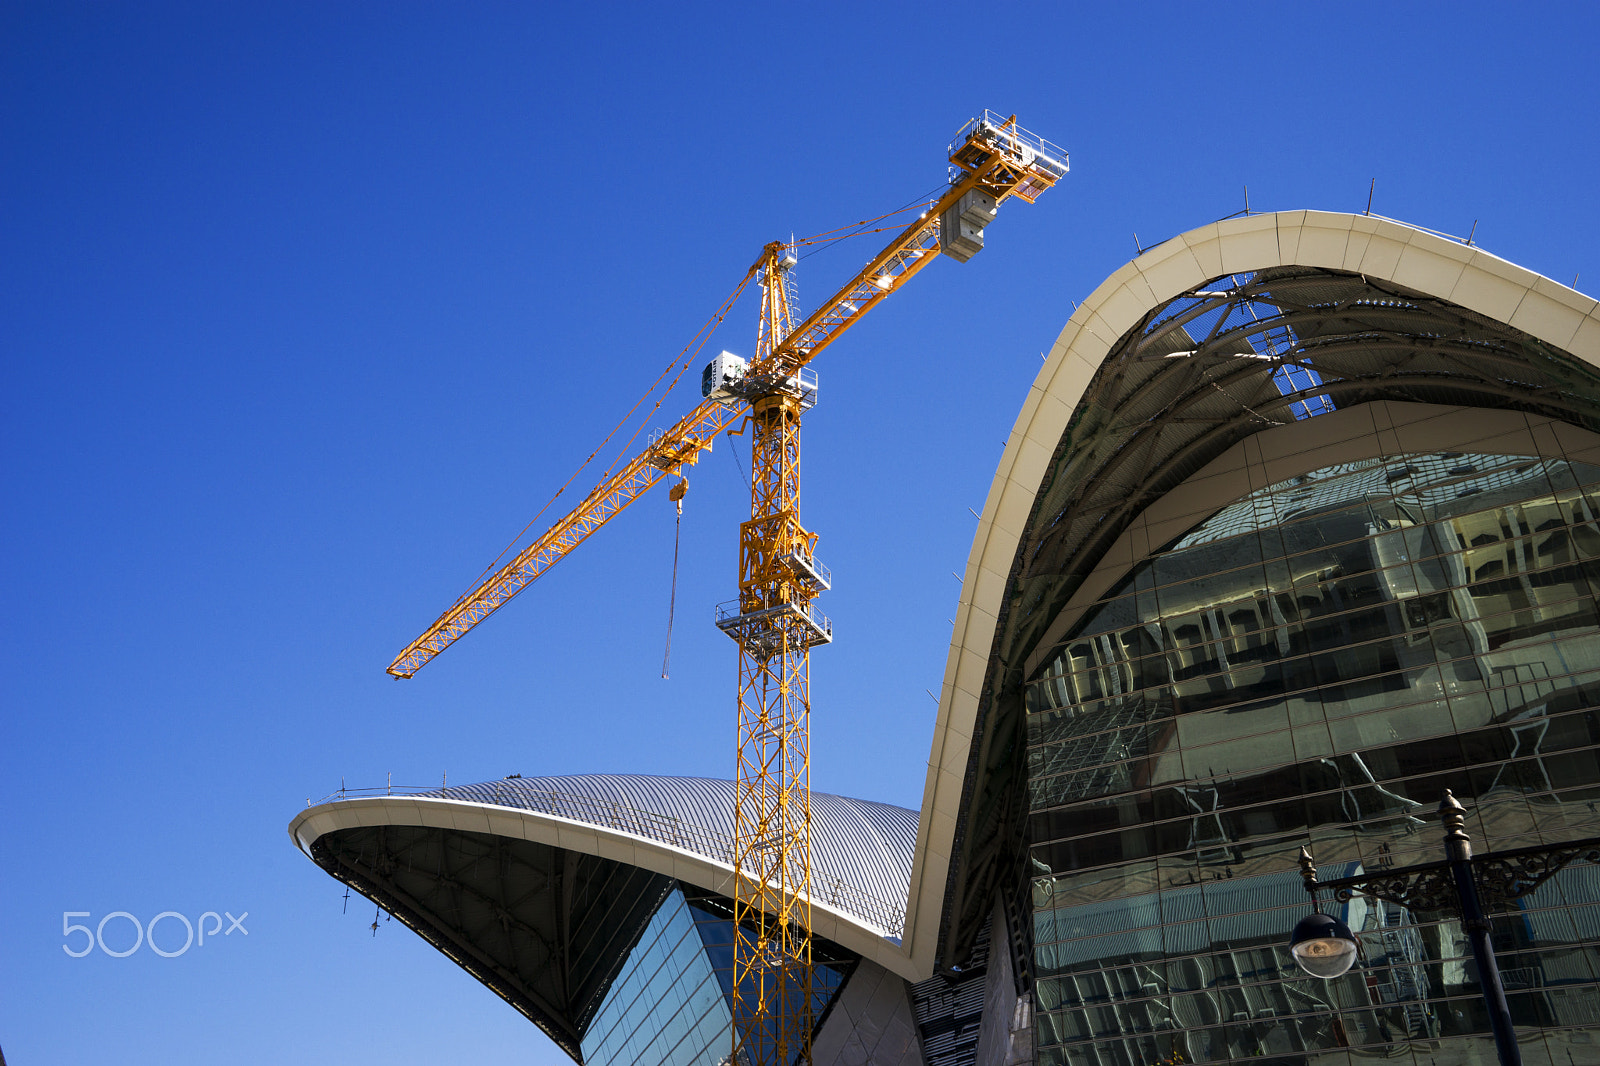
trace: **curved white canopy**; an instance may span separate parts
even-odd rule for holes
[[[927,774],[905,932],[912,968],[919,977],[931,974],[938,960],[953,858],[959,850],[965,791],[971,784],[975,734],[1005,596],[1036,497],[1080,403],[1124,336],[1144,325],[1153,311],[1214,279],[1287,267],[1319,268],[1386,283],[1441,300],[1600,367],[1600,305],[1590,297],[1466,244],[1378,217],[1311,211],[1293,211],[1232,218],[1197,229],[1156,246],[1116,271],[1077,308],[1055,342],[1017,418],[986,501],[967,564],[942,690]]]

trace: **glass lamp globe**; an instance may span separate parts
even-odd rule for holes
[[[1292,934],[1290,948],[1296,962],[1305,973],[1321,979],[1330,980],[1347,973],[1357,958],[1357,945],[1355,937],[1344,923],[1329,915],[1314,913],[1298,922]]]

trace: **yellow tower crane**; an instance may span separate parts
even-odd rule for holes
[[[797,325],[789,272],[796,262],[793,244],[769,243],[729,301],[754,277],[763,292],[756,347],[749,362],[725,351],[704,368],[701,403],[590,491],[583,501],[488,578],[466,593],[397,656],[387,673],[406,679],[522,589],[655,483],[695,463],[717,436],[744,418],[752,437],[751,518],[741,525],[739,597],[717,608],[717,625],[739,644],[738,743],[733,851],[735,935],[731,1063],[743,1066],[809,1065],[815,1007],[810,922],[809,649],[831,641],[831,625],[812,608],[815,597],[830,586],[829,572],[815,559],[816,536],[800,522],[800,426],[818,391],[811,360],[941,252],[964,263],[977,253],[1000,203],[1013,196],[1031,202],[1067,173],[1067,155],[1055,146],[988,111],[965,124],[949,148],[951,186],[837,292]]]

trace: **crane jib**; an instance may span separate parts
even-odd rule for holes
[[[964,126],[950,150],[951,169],[962,171],[946,192],[867,263],[857,275],[747,369],[746,381],[774,386],[789,379],[884,298],[943,252],[965,262],[982,244],[981,220],[993,217],[996,205],[1014,195],[1030,202],[1067,172],[1065,152],[987,111]],[[395,659],[386,672],[405,679],[514,596],[664,476],[697,461],[700,452],[744,413],[707,399],[589,493],[582,502],[492,576],[462,596]],[[766,249],[747,274],[746,281],[767,261]]]
[[[440,652],[513,597],[667,473],[696,460],[699,453],[738,416],[717,404],[703,403],[649,447],[589,493],[573,511],[564,516],[491,577],[459,599],[393,661],[387,672],[398,678],[408,678]],[[658,466],[653,460],[664,456],[670,459]]]

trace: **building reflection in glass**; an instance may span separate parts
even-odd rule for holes
[[[1449,917],[1357,900],[1345,918],[1363,937],[1364,961],[1332,986],[1301,978],[1282,943],[1307,902],[1292,868],[1294,850],[1309,839],[1328,876],[1437,859],[1437,832],[1418,832],[1445,788],[1476,800],[1473,833],[1480,851],[1600,834],[1600,726],[1594,708],[1600,700],[1600,468],[1553,459],[1463,454],[1415,454],[1330,466],[1239,499],[1139,565],[1103,600],[1084,612],[1028,683],[1026,694],[1040,1062],[1144,1066],[1177,1056],[1191,1063],[1265,1057],[1316,1063],[1394,1055],[1419,1042],[1493,1060],[1466,952]],[[1600,874],[1586,866],[1565,871],[1495,926],[1514,1013],[1523,1027],[1600,1026]]]

